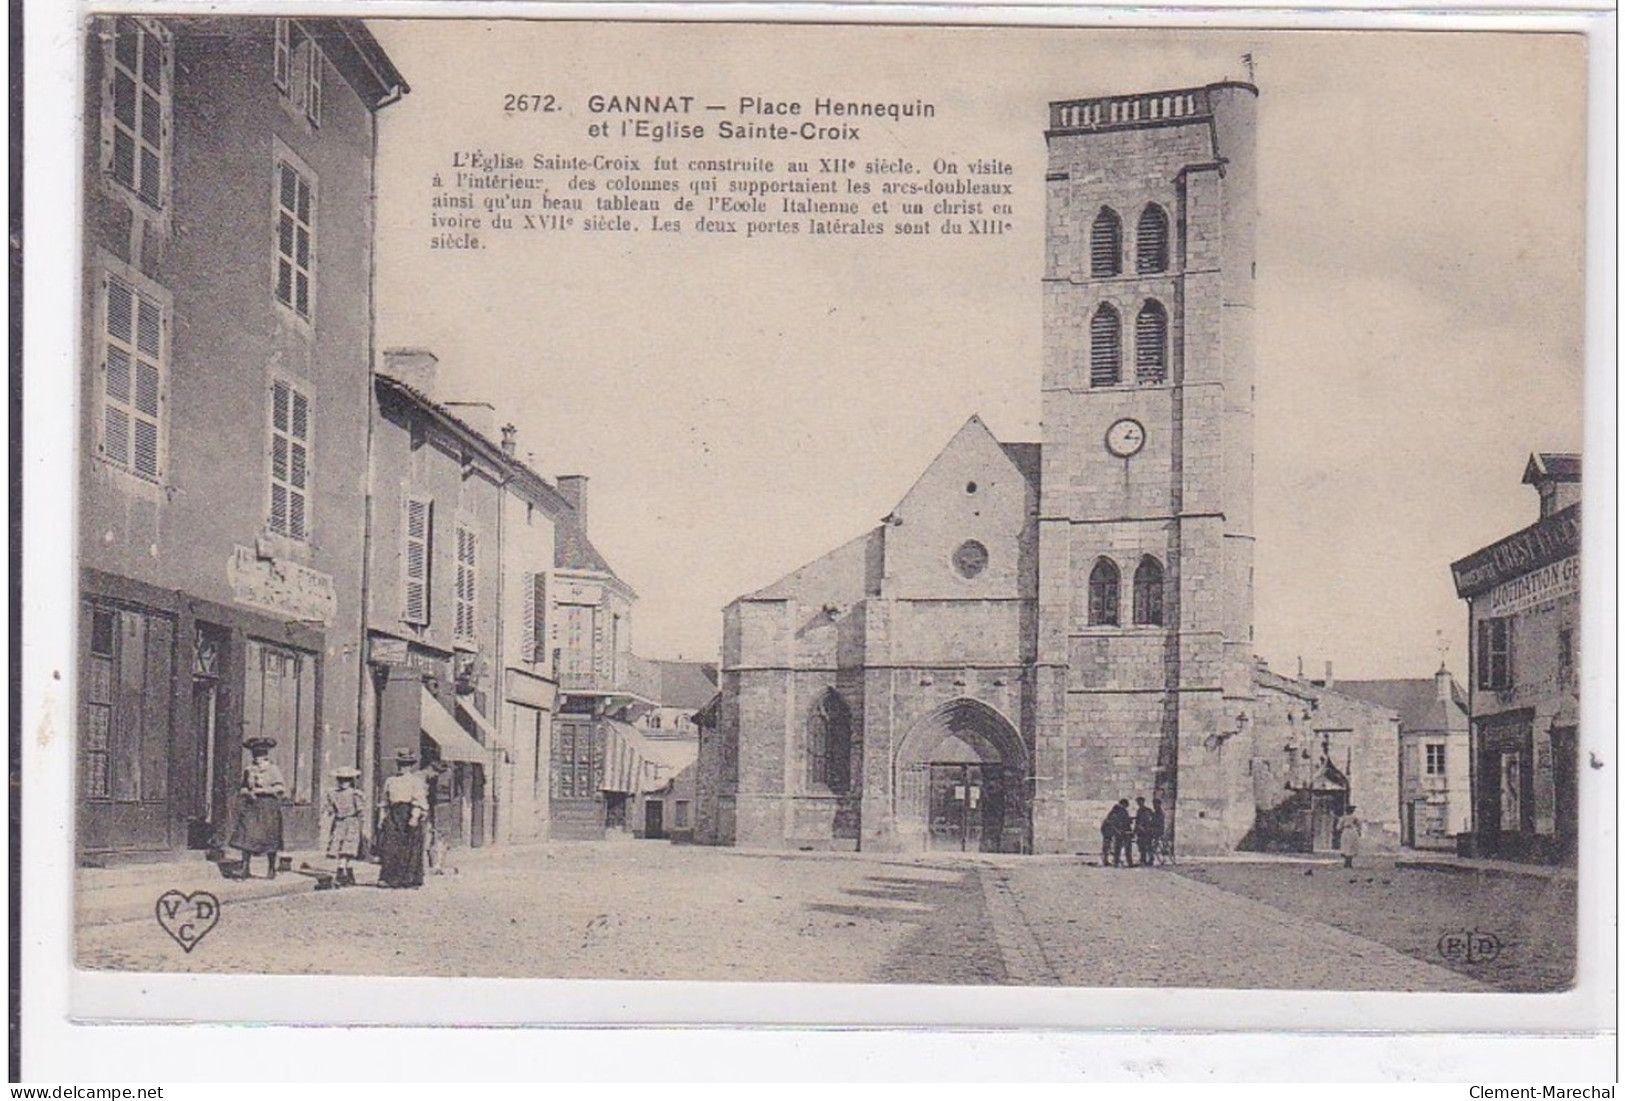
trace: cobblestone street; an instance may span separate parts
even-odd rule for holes
[[[369,887],[224,903],[220,923],[187,955],[149,918],[88,926],[79,933],[79,962],[83,967],[164,971],[320,973],[490,977],[1308,988],[1364,990],[1476,990],[1480,983],[1371,940],[1164,869],[1128,871],[1098,868],[1070,858],[957,859],[765,853],[634,843],[576,843],[453,856],[461,870],[432,878],[417,891],[384,891]]]

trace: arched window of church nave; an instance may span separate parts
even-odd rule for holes
[[[1093,626],[1117,626],[1120,622],[1119,606],[1120,572],[1116,564],[1108,558],[1102,557],[1097,560],[1090,574],[1088,586],[1088,602],[1089,624]]]
[[[1092,387],[1114,386],[1120,384],[1122,364],[1121,333],[1121,320],[1115,308],[1108,304],[1102,304],[1093,315],[1090,325],[1090,383]]]
[[[1122,229],[1120,217],[1110,207],[1102,207],[1092,224],[1090,238],[1090,269],[1092,278],[1116,277],[1122,270]]]
[[[1166,271],[1169,266],[1169,221],[1167,213],[1159,204],[1151,203],[1146,206],[1138,221],[1136,240],[1136,272],[1140,274],[1152,274]]]
[[[851,775],[852,727],[850,711],[837,693],[831,688],[820,696],[809,717],[807,748],[809,787],[823,787],[834,793],[845,793],[850,787]]]
[[[1164,571],[1157,559],[1148,555],[1143,557],[1136,569],[1133,582],[1133,622],[1137,625],[1162,626],[1163,622]]]
[[[1167,314],[1165,309],[1157,300],[1148,300],[1141,308],[1136,318],[1135,329],[1135,354],[1136,380],[1143,384],[1162,384],[1167,378]]]

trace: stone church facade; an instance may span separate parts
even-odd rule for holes
[[[1398,824],[1397,730],[1392,712],[1264,669],[1252,653],[1255,88],[1230,82],[1200,88],[1052,103],[1049,114],[1041,444],[1000,442],[973,416],[879,527],[726,608],[717,730],[700,744],[696,840],[767,848],[1037,852],[1093,851],[1106,810],[1120,798],[1161,798],[1183,851],[1328,847],[1330,820],[1356,799],[1377,840]]]

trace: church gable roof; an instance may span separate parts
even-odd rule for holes
[[[834,550],[802,566],[769,585],[742,598],[758,600],[794,599],[853,603],[878,591],[882,537],[881,529],[875,528]]]
[[[972,415],[925,469],[887,520],[905,517],[916,506],[933,507],[937,502],[925,500],[935,494],[934,483],[940,480],[940,472],[946,467],[981,468],[984,472],[980,477],[987,487],[1010,475],[1019,476],[1036,490],[1038,481],[1023,469],[1020,461],[1032,461],[1035,457],[1020,449],[1031,448],[1036,451],[1037,445],[1027,444],[1004,445],[997,440],[978,415]],[[1011,448],[1018,449],[1013,455]]]
[[[894,553],[920,529],[949,514],[953,506],[975,494],[977,515],[997,525],[999,515],[1020,527],[1025,523],[1029,493],[1035,500],[1039,485],[1040,444],[999,442],[978,415],[966,421],[923,472],[880,526],[787,574],[774,583],[740,598],[746,600],[795,600],[849,604],[880,593],[882,575],[895,557],[900,566],[909,556]],[[915,526],[903,531],[912,513]]]

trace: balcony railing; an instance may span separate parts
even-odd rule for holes
[[[1050,130],[1055,131],[1088,131],[1189,118],[1205,117],[1212,114],[1206,88],[1057,102],[1050,104]]]
[[[562,670],[560,674],[560,688],[567,694],[590,696],[628,696],[658,704],[660,692],[660,675],[657,663],[628,653],[616,655],[613,669],[593,670]]]

